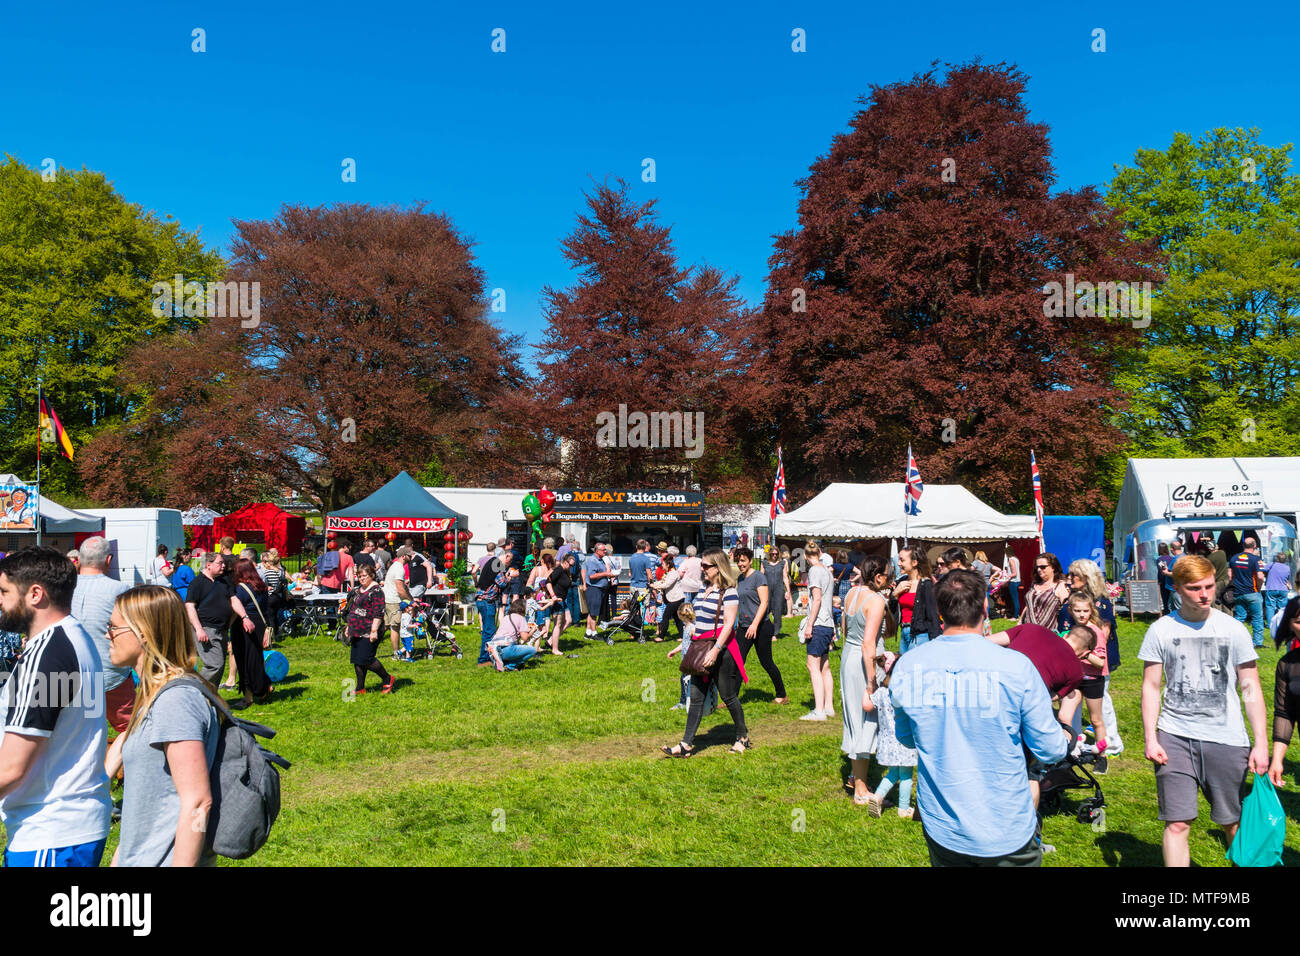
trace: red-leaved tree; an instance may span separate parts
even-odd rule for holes
[[[721,495],[752,495],[753,476],[761,470],[741,462],[727,396],[742,385],[743,362],[734,345],[729,326],[748,323],[753,316],[735,291],[736,280],[709,266],[680,268],[667,228],[656,220],[653,201],[638,205],[629,196],[626,183],[597,185],[587,197],[587,213],[579,216],[577,228],[563,243],[565,258],[579,275],[579,281],[566,289],[544,289],[546,321],[537,388],[522,399],[522,416],[562,447],[562,481],[591,486],[682,487],[693,482]],[[657,435],[636,432],[636,414],[660,415]],[[613,419],[631,424],[619,435],[607,428]]]
[[[752,429],[772,431],[784,446],[788,482],[797,495],[813,493],[832,481],[902,481],[909,442],[928,481],[961,483],[1000,507],[1026,507],[1029,500],[1029,450],[1035,449],[1055,511],[1105,506],[1094,480],[1099,460],[1117,450],[1124,439],[1111,420],[1123,397],[1112,384],[1114,351],[1135,334],[1128,318],[1089,316],[1090,308],[1070,308],[1067,317],[1045,318],[1045,284],[1069,274],[1094,282],[1151,280],[1152,250],[1126,241],[1119,224],[1091,188],[1054,194],[1046,126],[1030,122],[1022,97],[1026,79],[1012,67],[973,65],[952,68],[942,80],[930,72],[896,85],[873,88],[862,109],[802,182],[798,228],[777,237],[762,318],[748,333],[748,346],[766,354],[755,366]]]
[[[502,454],[494,439],[502,396],[522,380],[516,338],[504,334],[489,320],[482,273],[467,242],[445,216],[409,209],[342,205],[320,208],[286,207],[273,222],[239,222],[227,281],[260,283],[260,316],[210,317],[200,331],[142,345],[126,364],[122,386],[134,396],[133,414],[96,438],[79,458],[89,493],[115,504],[159,503],[183,506],[199,501],[224,509],[289,488],[304,492],[326,511],[357,500],[405,469],[417,475],[428,468],[466,484],[516,481],[519,456]]]

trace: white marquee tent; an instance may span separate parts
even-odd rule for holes
[[[904,538],[904,503],[904,483],[861,484],[833,483],[805,505],[776,518],[775,531],[778,536],[847,539]],[[1039,536],[1034,516],[1003,515],[981,501],[962,486],[926,484],[919,504],[920,514],[907,518],[906,535],[911,538],[934,541],[973,542],[1033,538]]]
[[[1129,459],[1117,507],[1113,528],[1115,555],[1124,554],[1125,538],[1136,524],[1147,519],[1164,516],[1169,503],[1170,486],[1185,485],[1189,487],[1220,488],[1244,481],[1258,482],[1265,504],[1265,514],[1276,515],[1296,525],[1300,508],[1300,457],[1274,457],[1270,458],[1243,458]]]

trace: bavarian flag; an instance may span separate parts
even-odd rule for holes
[[[55,446],[59,453],[69,460],[74,458],[74,450],[71,442],[58,417],[42,396],[40,400],[40,426],[45,440]]]

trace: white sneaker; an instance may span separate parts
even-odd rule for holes
[[[800,720],[811,721],[827,721],[827,716],[822,712],[817,710],[813,710],[799,718]]]
[[[826,718],[830,718],[835,716],[835,712],[832,707],[822,712]]]

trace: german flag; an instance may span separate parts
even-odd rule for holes
[[[60,454],[69,460],[73,460],[74,454],[73,446],[58,417],[42,397],[40,401],[40,426],[45,440],[54,445]]]

